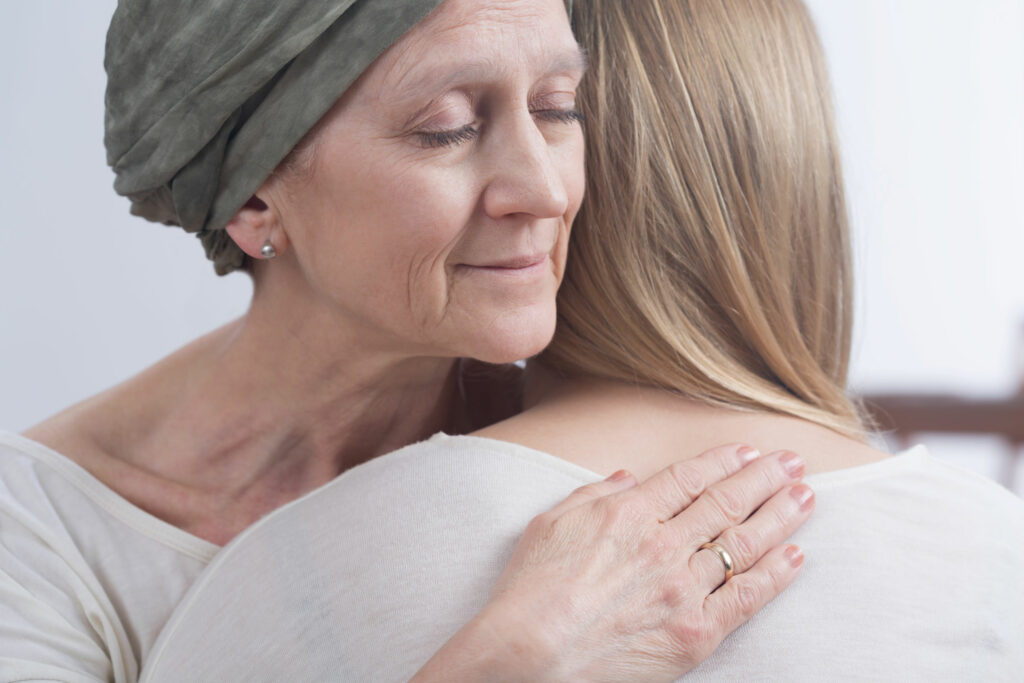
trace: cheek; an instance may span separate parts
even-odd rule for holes
[[[437,187],[447,187],[450,181],[445,176],[388,151],[386,147],[364,150],[357,147],[333,151],[339,162],[324,170],[310,194],[326,199],[320,218],[331,230],[330,238],[341,250],[352,268],[373,268],[396,263],[398,254],[415,253],[417,244],[421,247],[437,241],[446,228],[441,222],[449,203],[447,196],[437,192]]]
[[[333,204],[335,234],[331,240],[331,253],[323,256],[333,259],[332,290],[363,317],[377,317],[381,325],[396,330],[425,330],[442,319],[448,296],[447,259],[469,223],[473,212],[472,189],[460,174],[422,165],[396,166],[371,174],[363,172],[358,179],[336,195]],[[355,298],[349,292],[359,292]]]
[[[458,173],[443,170],[415,169],[391,177],[387,190],[378,194],[379,205],[376,210],[368,208],[369,223],[376,224],[375,244],[391,256],[388,260],[392,272],[403,274],[411,296],[434,297],[441,293],[437,289],[444,286],[447,260],[471,221],[474,209],[473,190]]]
[[[566,256],[572,225],[581,206],[586,187],[584,146],[581,134],[577,143],[565,150],[565,154],[560,156],[560,172],[568,200],[563,222],[560,228],[561,232],[556,243],[555,257],[556,271],[559,283],[564,272]]]
[[[581,205],[585,190],[586,183],[585,166],[585,147],[581,130],[574,143],[567,149],[562,164],[562,174],[569,203],[567,214],[569,222],[574,218]]]

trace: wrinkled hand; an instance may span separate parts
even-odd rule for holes
[[[804,559],[798,547],[782,544],[809,516],[814,503],[812,491],[799,481],[804,467],[796,455],[782,451],[761,458],[751,449],[735,445],[721,447],[667,468],[640,484],[626,471],[576,490],[562,503],[531,521],[494,588],[487,607],[445,647],[476,649],[474,670],[488,680],[656,681],[677,679],[708,657],[724,638],[793,582]],[[715,552],[699,547],[710,540],[721,544],[732,555],[735,575],[725,582],[724,562]],[[470,672],[442,656],[439,661],[448,675]],[[431,663],[420,673],[431,674]]]

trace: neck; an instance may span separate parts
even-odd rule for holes
[[[28,430],[25,434],[72,458],[122,496],[160,518],[215,543],[223,543],[264,514],[324,484],[346,470],[442,430],[457,434],[507,415],[515,401],[477,401],[477,394],[491,395],[491,387],[513,388],[519,377],[463,381],[465,362],[415,354],[388,346],[397,342],[376,337],[309,297],[284,296],[277,288],[258,287],[251,308],[244,317],[204,336],[115,388],[85,401]]]
[[[460,398],[454,359],[403,356],[374,351],[354,333],[338,328],[326,331],[324,321],[300,316],[269,319],[255,305],[246,316],[195,341],[116,390],[104,407],[104,415],[116,415],[109,430],[96,432],[100,450],[114,456],[100,459],[94,472],[122,494],[159,517],[216,542],[223,542],[265,513],[324,484],[351,467],[424,438],[441,429],[452,430]]]
[[[278,332],[290,337],[286,343],[275,343],[265,328],[245,318],[200,341],[202,359],[187,371],[171,409],[160,415],[138,455],[159,467],[162,461],[175,471],[192,473],[211,488],[231,496],[268,477],[279,485],[292,479],[298,488],[314,488],[353,466],[427,436],[448,424],[457,393],[452,359],[379,357],[358,346],[333,343],[329,353],[319,353],[315,341],[300,330]]]
[[[642,480],[673,462],[696,456],[711,448],[729,443],[746,443],[765,453],[786,449],[796,451],[805,459],[808,474],[864,464],[885,457],[880,452],[819,425],[798,418],[772,413],[703,404],[660,389],[595,378],[562,379],[539,363],[528,365],[525,394],[526,410],[518,416],[478,432],[478,434],[509,441],[551,453],[605,475],[621,468],[630,469]]]

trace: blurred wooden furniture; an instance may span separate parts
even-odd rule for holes
[[[1002,399],[972,399],[946,395],[912,394],[879,394],[864,397],[865,405],[881,430],[894,433],[899,438],[905,440],[914,434],[923,432],[992,434],[1003,438],[1016,448],[1024,447],[1024,392]]]
[[[1001,398],[969,398],[952,395],[899,393],[866,395],[862,397],[865,406],[880,431],[897,439],[902,446],[909,445],[916,435],[924,433],[993,435],[1000,437],[1008,444],[1010,451],[1003,477],[1004,484],[1013,489],[1015,476],[1019,470],[1017,460],[1024,457],[1024,362],[1020,367],[1019,387],[1016,394]],[[1024,325],[1022,325],[1019,346],[1022,361],[1024,360]]]
[[[1024,392],[1004,399],[973,399],[944,395],[912,394],[877,394],[863,397],[864,403],[879,430],[888,438],[896,437],[893,446],[902,449],[911,445],[925,433],[945,435],[958,434],[994,435],[1002,438],[1008,445],[997,479],[1010,490],[1023,490],[1018,481],[1023,476],[1020,462],[1024,457]]]

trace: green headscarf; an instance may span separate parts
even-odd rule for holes
[[[105,66],[108,76],[105,117],[107,160],[115,172],[115,191],[130,198],[133,214],[198,233],[219,275],[242,266],[244,255],[222,228],[300,140],[376,57],[431,11],[442,0],[120,0],[107,35]]]
[[[132,200],[131,213],[198,234],[219,275],[242,267],[245,255],[222,228],[303,137],[376,58],[443,0],[119,0],[107,35],[105,63],[107,74],[105,133],[107,160],[116,175],[114,190]]]

